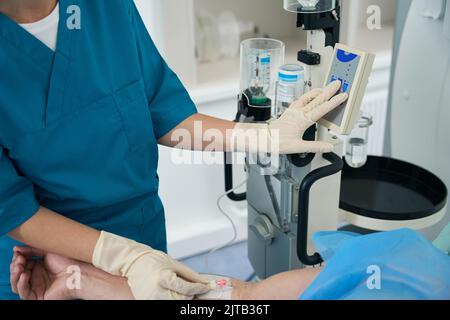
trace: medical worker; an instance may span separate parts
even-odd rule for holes
[[[150,37],[132,0],[0,0],[0,298],[17,299],[9,280],[18,271],[8,269],[15,245],[27,245],[89,263],[111,274],[125,276],[136,299],[188,299],[209,290],[203,278],[166,255],[166,232],[163,206],[158,195],[158,144],[173,147],[180,143],[172,140],[172,133],[179,129],[193,133],[195,121],[201,121],[204,129],[217,129],[227,137],[217,149],[232,151],[274,151],[268,147],[255,148],[263,139],[272,146],[276,143],[281,153],[330,152],[333,147],[327,143],[302,141],[303,132],[330,111],[347,100],[347,94],[337,94],[341,83],[335,82],[326,88],[310,92],[293,105],[281,119],[269,123],[240,125],[198,114],[186,90],[161,57]],[[258,133],[251,144],[235,143],[251,131]],[[193,137],[204,147],[212,143]]]

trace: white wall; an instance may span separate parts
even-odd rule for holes
[[[238,19],[246,21],[254,21],[263,33],[269,33],[269,36],[278,38],[282,37],[291,36],[295,33],[296,29],[291,26],[295,26],[296,20],[296,16],[284,10],[282,0],[228,0],[224,1],[198,0],[194,0],[195,8],[196,11],[203,10],[205,9],[214,14],[217,15],[225,11],[231,10],[236,15]]]
[[[193,28],[193,4],[191,0],[134,0],[152,37],[161,53],[169,64],[178,74],[180,78],[185,85],[195,83],[196,75],[196,65],[191,62],[195,61],[195,42]]]
[[[135,3],[153,40],[157,46],[161,53],[166,54],[166,48],[164,40],[164,27],[162,11],[162,4],[161,0],[135,0]]]

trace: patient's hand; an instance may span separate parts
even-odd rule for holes
[[[71,300],[75,299],[90,300],[130,300],[134,299],[126,279],[121,277],[116,277],[94,267],[94,266],[53,254],[44,253],[35,249],[23,247],[16,247],[14,250],[14,256],[10,266],[11,276],[11,285],[14,292],[19,295],[22,300]],[[78,288],[76,282],[72,281],[74,276],[73,271],[79,271],[80,280]],[[33,258],[42,257],[38,261]]]
[[[11,284],[13,291],[17,294],[24,300],[65,300],[74,298],[74,292],[68,289],[66,282],[70,275],[66,272],[70,266],[78,264],[75,261],[59,256],[51,254],[45,254],[32,248],[16,247],[14,250],[14,256],[10,266],[11,278]],[[33,259],[37,257],[42,257],[39,260]]]

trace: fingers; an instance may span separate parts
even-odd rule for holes
[[[28,257],[35,256],[38,252],[35,250],[28,250],[28,248],[20,247],[15,247],[12,261],[10,265],[10,282],[12,291],[20,296],[20,298],[25,300],[30,299],[30,295],[29,280],[31,275],[31,271],[35,265],[35,261],[28,261],[27,256],[22,254],[23,251]]]
[[[193,300],[196,297],[192,296],[186,296],[173,291],[168,291],[168,300],[185,301]]]
[[[192,270],[184,265],[176,261],[176,265],[175,272],[179,275],[186,280],[187,280],[194,283],[208,284],[208,280],[196,272]]]
[[[173,272],[169,270],[165,270],[161,275],[161,279],[159,285],[169,290],[180,294],[184,296],[194,297],[194,296],[208,292],[210,289],[209,285],[201,283],[190,282],[183,279]]]
[[[17,286],[20,276],[25,270],[26,265],[26,261],[25,257],[14,252],[14,256],[12,261],[10,265],[10,282],[12,290],[14,293],[18,294],[18,291]]]
[[[191,277],[190,279],[181,274],[178,274],[173,271],[167,270],[162,278],[160,285],[166,288],[184,295],[194,296],[200,294],[207,293],[210,289],[208,282],[202,282],[205,280],[201,278],[196,280]]]
[[[33,300],[37,298],[33,295],[33,294],[30,288],[30,283],[29,285],[31,275],[29,271],[26,271],[20,275],[19,280],[17,286],[19,297],[23,300]]]
[[[341,86],[341,82],[338,80],[331,83],[326,87],[324,88],[322,93],[318,96],[310,103],[304,108],[304,112],[306,112],[306,113],[311,111],[317,107],[328,101],[340,90]]]
[[[203,294],[211,290],[208,284],[191,282],[183,279],[171,270],[167,270],[162,272],[159,284],[160,286],[178,294],[181,294],[182,296],[193,297],[197,295]]]
[[[336,108],[344,103],[348,98],[348,94],[346,93],[342,93],[332,98],[331,100],[320,105],[315,108],[307,113],[307,117],[310,119],[314,122],[316,122],[322,118],[327,114]]]
[[[293,103],[290,108],[294,109],[298,109],[303,108],[308,105],[308,104],[319,96],[323,93],[323,89],[321,89],[317,88],[310,91],[304,95],[294,102]]]
[[[14,253],[18,253],[27,257],[40,257],[44,256],[44,252],[40,250],[34,248],[28,247],[24,247],[16,246],[12,249]]]
[[[189,301],[194,299],[194,297],[192,297],[184,296],[175,292],[169,291],[168,294],[167,300],[173,301],[171,300],[178,301]]]
[[[329,96],[329,98],[336,94],[341,87],[342,86],[342,82],[340,80],[336,80],[332,82],[323,89],[324,93],[325,94]]]

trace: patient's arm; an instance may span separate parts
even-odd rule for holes
[[[256,283],[243,282],[236,280],[231,281],[233,285],[232,300],[297,300],[298,298],[315,279],[321,271],[321,269],[303,269],[276,275],[266,280]],[[82,270],[82,289],[77,295],[77,299],[91,300],[100,299],[109,300],[113,299],[128,300],[132,300],[133,296],[128,286],[126,279],[118,277],[112,276],[92,266],[85,266]]]
[[[297,300],[302,293],[304,292],[320,273],[322,269],[318,268],[316,269],[304,269],[296,270],[279,274],[260,282],[254,283],[248,283],[237,281],[233,281],[233,292],[232,299],[241,300]]]
[[[237,280],[232,280],[233,287],[232,300],[297,300],[298,298],[315,279],[321,271],[321,269],[302,269],[276,275],[266,280],[255,283],[242,282]],[[92,266],[85,266],[82,270],[82,290],[78,292],[76,296],[78,299],[91,300],[99,299],[106,300],[116,299],[123,300],[133,300],[133,296],[128,286],[126,279],[118,277],[112,276]]]
[[[134,297],[129,286],[126,278],[111,275],[91,265],[86,265],[82,268],[81,289],[75,295],[76,299],[87,300],[134,300]]]
[[[39,299],[70,299],[93,300],[133,300],[134,298],[128,285],[127,279],[111,275],[88,264],[65,258],[56,255],[42,254],[44,260],[37,263],[26,258],[30,254],[36,255],[33,249],[21,248],[16,248],[14,258],[11,264],[11,284],[15,292],[19,294],[22,299],[30,300]],[[258,283],[247,283],[236,280],[232,281],[233,286],[232,299],[239,300],[288,300],[297,299],[319,274],[322,269],[303,269],[280,274]],[[81,272],[81,285],[79,289],[69,289],[65,284],[70,275],[65,270],[72,266],[77,266]],[[42,284],[42,278],[48,279]]]

